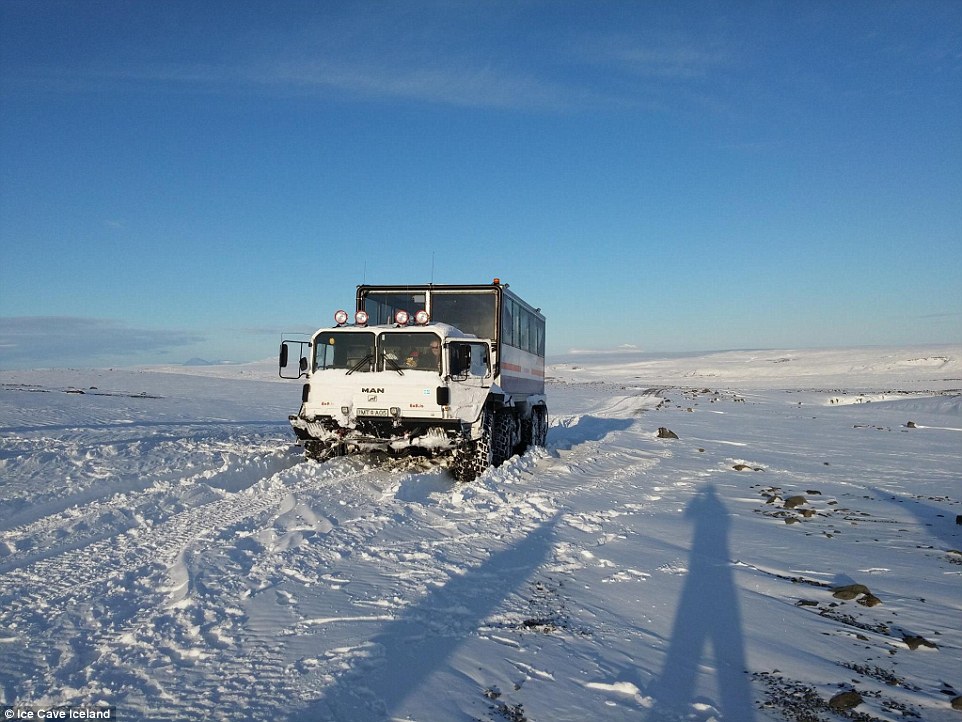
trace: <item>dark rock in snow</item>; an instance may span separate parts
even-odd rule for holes
[[[834,710],[846,710],[854,708],[863,702],[863,699],[859,693],[855,691],[847,691],[838,694],[831,698],[829,702],[829,707]]]
[[[793,509],[806,503],[807,501],[806,497],[800,495],[796,495],[790,497],[785,500],[784,505],[785,509]]]
[[[853,584],[849,585],[838,587],[832,589],[833,597],[846,601],[853,600],[862,595],[866,595],[870,594],[869,589],[863,585],[859,584]]]
[[[676,433],[670,430],[665,427],[659,427],[657,434],[657,438],[666,439],[677,439],[679,438]]]

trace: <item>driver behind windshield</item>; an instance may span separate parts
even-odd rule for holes
[[[423,346],[412,349],[405,359],[405,365],[411,368],[431,369],[440,370],[440,341],[436,338],[430,338],[429,343]]]

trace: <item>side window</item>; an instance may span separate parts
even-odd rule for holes
[[[471,363],[470,374],[474,376],[485,377],[489,372],[489,368],[488,349],[486,345],[482,344],[471,344]]]
[[[531,315],[525,308],[521,316],[521,334],[518,345],[522,349],[526,351],[531,351],[530,336]]]
[[[516,308],[514,302],[510,298],[504,297],[502,301],[503,305],[502,314],[502,319],[501,342],[510,345],[515,345],[514,336],[514,321]]]
[[[464,381],[471,377],[482,379],[490,376],[491,372],[488,346],[482,343],[464,342],[454,342],[447,346],[449,351],[448,366],[452,379],[456,381]]]
[[[512,345],[520,348],[522,344],[522,326],[523,320],[522,318],[523,308],[516,305],[514,309],[513,320],[513,340]]]

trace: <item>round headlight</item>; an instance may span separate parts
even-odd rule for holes
[[[344,310],[339,310],[335,313],[334,317],[335,323],[339,326],[346,324],[349,318],[347,312]]]
[[[426,325],[430,320],[430,316],[426,310],[419,310],[415,315],[415,322],[419,325]]]
[[[360,310],[355,313],[355,323],[362,326],[366,325],[369,319],[369,316],[366,311]]]
[[[397,311],[395,315],[395,319],[396,323],[400,326],[407,326],[410,320],[410,314],[406,311],[402,309]]]

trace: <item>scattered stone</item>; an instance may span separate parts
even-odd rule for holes
[[[957,515],[956,518],[956,524],[958,525],[962,525],[962,515]]]
[[[798,518],[794,517],[788,517],[784,519],[785,524],[789,525],[794,524],[799,522]]]
[[[906,423],[906,427],[909,428],[913,429],[918,428],[915,421],[909,421]]]
[[[861,675],[874,679],[891,687],[901,687],[908,690],[920,692],[920,688],[905,679],[898,676],[891,670],[875,665],[854,663],[852,662],[840,662],[841,666],[856,672]]]
[[[859,693],[853,690],[840,693],[831,698],[829,702],[829,707],[833,710],[848,710],[856,707],[864,701]]]
[[[818,607],[818,601],[813,600],[801,599],[803,600],[798,600],[795,604],[796,607]]]
[[[951,706],[954,710],[958,710],[962,711],[962,695],[954,697],[951,701]]]
[[[801,495],[797,495],[789,497],[785,501],[783,506],[787,509],[793,509],[799,506],[804,505],[807,501],[806,497]]]
[[[802,516],[806,518],[810,518],[816,514],[816,511],[812,509],[800,509],[799,512]]]
[[[878,605],[882,603],[880,599],[871,593],[867,593],[859,599],[858,598],[857,603],[863,606],[869,607],[873,607]]]
[[[915,651],[921,646],[933,649],[938,649],[938,645],[927,640],[921,636],[913,635],[905,635],[902,640],[910,650]]]
[[[659,427],[657,434],[657,438],[666,439],[677,439],[679,438],[676,433],[670,430],[665,427]]]
[[[846,601],[853,600],[862,595],[866,595],[871,594],[868,588],[860,584],[852,584],[849,585],[838,587],[832,589],[833,597]]]

